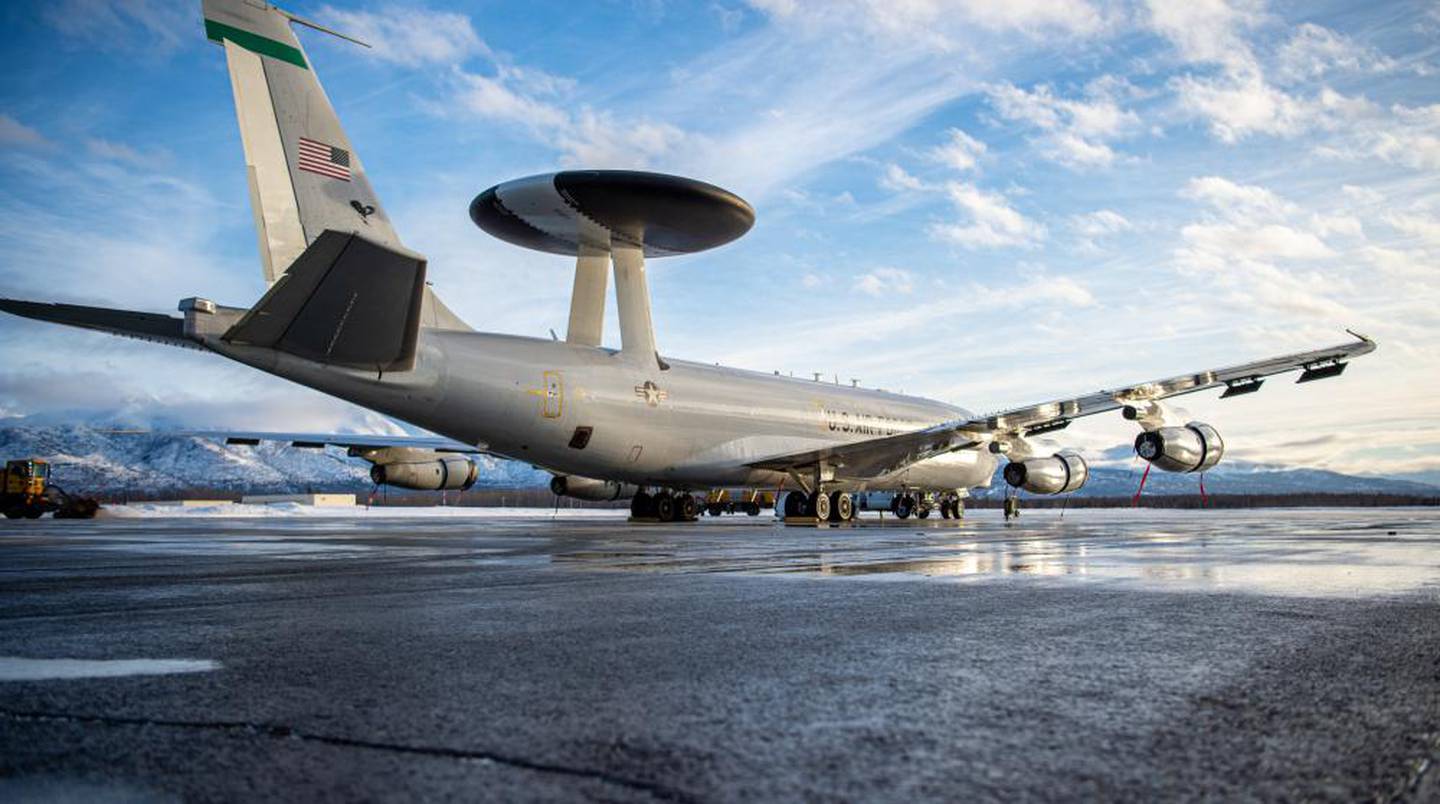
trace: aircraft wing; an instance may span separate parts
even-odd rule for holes
[[[1075,418],[1116,410],[1128,405],[1147,402],[1224,386],[1223,398],[1257,391],[1267,376],[1300,370],[1299,383],[1339,375],[1349,359],[1370,353],[1377,347],[1371,339],[1352,332],[1358,340],[1327,348],[1281,356],[1224,368],[1195,372],[1081,396],[1019,407],[965,420],[954,420],[908,433],[832,446],[800,453],[772,457],[751,463],[753,467],[784,471],[812,467],[821,461],[834,468],[837,477],[864,479],[886,475],[918,461],[960,449],[976,447],[1004,436],[1027,436],[1064,429]]]
[[[335,446],[353,450],[381,449],[389,447],[423,449],[446,453],[479,454],[488,452],[484,447],[468,444],[441,436],[398,436],[351,434],[331,434],[243,431],[180,430],[164,432],[172,435],[212,439],[235,445],[253,445],[263,442],[287,442],[297,448],[322,448],[326,446]],[[113,431],[122,434],[153,434],[152,431],[122,431]]]

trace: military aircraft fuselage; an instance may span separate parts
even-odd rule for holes
[[[554,472],[655,486],[691,489],[739,485],[776,486],[787,480],[783,473],[749,467],[750,461],[910,431],[971,415],[958,407],[913,396],[672,359],[640,359],[621,351],[511,335],[424,329],[414,370],[389,374],[325,366],[274,351],[235,346],[212,336],[204,339],[209,347],[236,360],[488,451]],[[870,480],[867,486],[957,489],[987,484],[996,462],[987,451],[961,450],[914,464],[894,475]]]

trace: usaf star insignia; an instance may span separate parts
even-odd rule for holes
[[[642,385],[634,386],[634,391],[637,397],[644,399],[647,405],[654,407],[658,406],[660,402],[668,398],[668,392],[660,389],[653,381],[648,380]]]

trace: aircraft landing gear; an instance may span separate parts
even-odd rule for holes
[[[891,512],[898,518],[902,520],[909,518],[916,509],[916,499],[911,495],[906,493],[892,497],[891,504]]]
[[[961,499],[958,495],[949,495],[941,499],[939,508],[943,518],[948,519],[959,519],[963,518],[963,503]]]
[[[853,496],[845,492],[830,492],[806,493],[797,491],[786,494],[781,504],[783,516],[787,519],[812,519],[818,522],[848,522],[854,518],[855,512]]]
[[[817,521],[827,521],[831,519],[832,509],[830,496],[824,492],[812,493],[806,503],[810,513]]]
[[[631,502],[630,510],[632,518],[638,520],[657,520],[661,522],[687,522],[699,520],[699,504],[694,496],[687,492],[673,492],[659,491],[652,495],[642,490],[636,493]]]

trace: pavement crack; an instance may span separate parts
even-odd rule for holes
[[[684,793],[660,784],[618,775],[607,771],[538,761],[491,751],[389,743],[304,731],[282,724],[236,721],[190,721],[59,712],[22,711],[0,708],[0,718],[18,722],[64,723],[132,727],[153,727],[254,735],[277,739],[291,739],[340,747],[461,760],[487,762],[527,771],[589,779],[647,794],[661,800],[686,802],[695,800]]]

